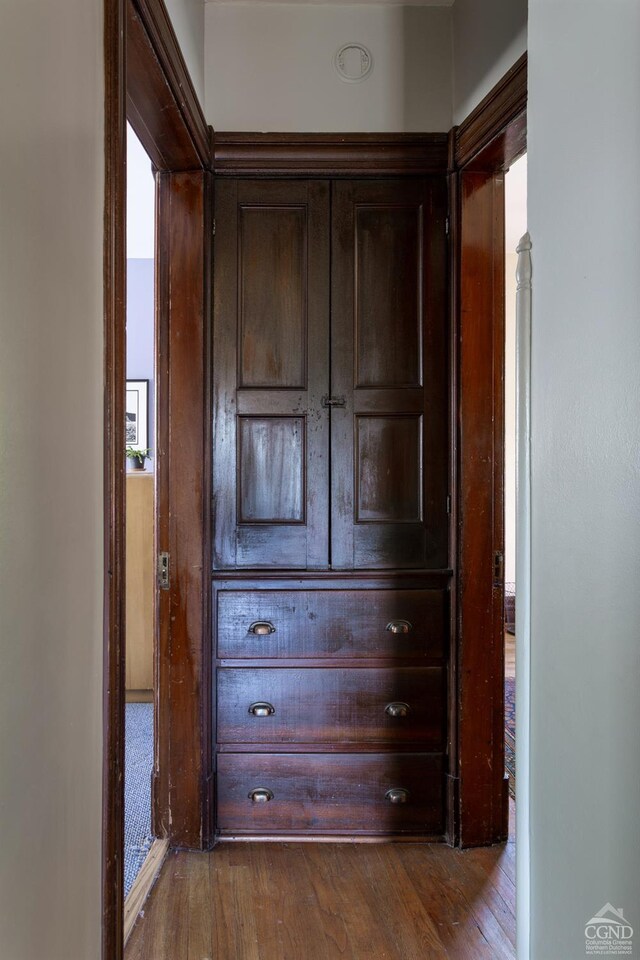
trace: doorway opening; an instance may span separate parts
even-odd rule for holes
[[[506,171],[505,180],[505,366],[504,390],[505,394],[504,415],[505,430],[504,437],[504,539],[505,603],[504,607],[505,673],[505,771],[508,777],[510,797],[516,799],[515,689],[516,677],[516,602],[517,592],[516,569],[516,421],[516,330],[517,326],[516,305],[516,274],[518,259],[517,247],[527,228],[527,159],[525,153]]]
[[[127,125],[126,396],[125,431],[127,468],[125,478],[126,531],[125,656],[125,772],[124,889],[126,915],[128,897],[134,896],[153,844],[151,791],[154,753],[154,658],[156,615],[155,589],[155,500],[154,467],[157,447],[155,433],[155,306],[154,302],[155,244],[155,184],[150,159],[131,127]]]

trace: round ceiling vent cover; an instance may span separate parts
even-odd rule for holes
[[[334,58],[334,66],[341,79],[347,82],[359,82],[363,80],[370,74],[373,64],[373,59],[371,53],[367,47],[360,43],[350,42],[340,47]]]

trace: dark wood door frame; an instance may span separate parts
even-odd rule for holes
[[[176,845],[206,847],[210,841],[208,713],[209,613],[209,427],[208,423],[210,206],[212,140],[162,0],[105,0],[105,216],[104,220],[105,426],[104,740],[103,793],[103,916],[102,955],[105,960],[121,960],[123,952],[124,720],[125,445],[123,432],[126,370],[126,120],[130,122],[157,169],[156,277],[159,407],[157,454],[158,549],[171,553],[171,588],[161,596],[161,627],[156,655],[156,692],[163,704],[157,728],[153,809],[155,830]]]
[[[451,718],[450,841],[464,847],[494,843],[508,836],[508,792],[504,772],[504,577],[501,560],[504,550],[503,507],[504,485],[504,172],[526,150],[527,58],[525,54],[460,126],[452,131],[450,141],[451,170],[450,183],[452,239],[452,314],[454,325],[454,396],[456,451],[455,557],[457,570],[455,615],[456,661],[452,676],[451,703],[458,705]]]

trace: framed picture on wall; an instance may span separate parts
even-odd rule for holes
[[[125,424],[126,448],[131,449],[146,450],[148,446],[148,407],[149,379],[141,380],[127,380],[126,387],[126,411]]]

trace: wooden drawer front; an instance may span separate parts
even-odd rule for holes
[[[218,740],[222,743],[307,743],[328,741],[350,743],[374,742],[389,743],[419,742],[440,749],[444,736],[445,702],[444,677],[442,667],[425,668],[374,669],[364,668],[341,669],[329,668],[219,668],[218,673]],[[403,710],[402,704],[409,705],[407,716],[389,714]]]
[[[218,596],[218,656],[222,659],[309,658],[338,657],[351,658],[442,657],[445,649],[447,594],[445,590],[377,590],[221,591]],[[270,624],[274,631],[262,635],[250,632],[251,625]],[[386,627],[391,624],[398,630],[409,631],[395,633]]]
[[[218,829],[221,834],[249,835],[282,834],[411,834],[437,836],[443,832],[443,783],[442,760],[440,755],[396,754],[345,755],[341,754],[221,754],[218,759],[217,792]],[[388,791],[396,791],[394,796],[406,801],[392,803]],[[263,791],[257,796],[271,796],[268,800],[253,799],[255,791]]]

